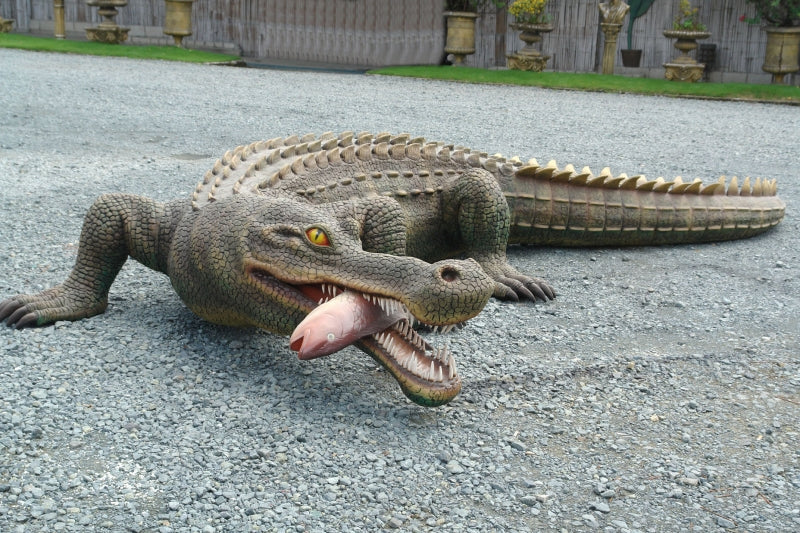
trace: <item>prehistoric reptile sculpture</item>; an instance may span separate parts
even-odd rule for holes
[[[506,263],[506,244],[613,246],[700,242],[750,237],[778,225],[786,207],[776,195],[775,180],[716,182],[648,181],[641,176],[613,175],[606,169],[594,176],[590,171],[501,157],[410,136],[345,132],[272,139],[239,147],[225,154],[204,177],[189,200],[161,203],[137,196],[118,194],[100,196],[85,217],[75,266],[64,283],[35,295],[17,295],[0,303],[0,321],[19,328],[88,317],[105,311],[109,287],[128,256],[168,275],[177,293],[191,310],[211,322],[234,326],[253,326],[281,334],[291,334],[290,345],[304,359],[322,356],[353,343],[386,367],[410,399],[424,405],[440,405],[454,398],[462,384],[450,351],[430,346],[413,328],[416,322],[448,330],[478,314],[492,295],[502,299],[552,300],[554,293],[544,281],[521,274]]]

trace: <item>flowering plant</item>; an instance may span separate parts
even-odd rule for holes
[[[510,5],[508,9],[509,13],[515,17],[518,22],[537,24],[548,23],[550,20],[550,16],[544,12],[547,0],[514,0]]]
[[[707,29],[705,25],[701,23],[696,19],[698,12],[698,8],[693,8],[691,5],[690,0],[679,0],[679,11],[673,23],[673,30],[688,31],[696,31],[705,32]]]
[[[741,21],[756,24],[763,20],[773,26],[784,27],[796,26],[800,25],[800,0],[747,0],[756,8],[757,17],[751,19],[745,15],[741,15],[739,19]]]

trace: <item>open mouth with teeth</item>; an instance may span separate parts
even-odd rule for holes
[[[390,372],[408,398],[416,403],[427,406],[437,406],[448,402],[460,392],[461,382],[456,369],[455,359],[446,347],[434,348],[414,330],[416,320],[403,303],[393,299],[325,284],[295,286],[302,292],[319,303],[295,329],[290,339],[290,347],[296,351],[301,359],[311,359],[333,353],[353,343],[370,355]],[[464,323],[434,327],[434,331],[448,332]]]

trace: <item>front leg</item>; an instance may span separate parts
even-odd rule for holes
[[[76,320],[103,313],[107,306],[109,288],[129,255],[151,268],[164,271],[172,224],[165,224],[178,209],[177,204],[163,204],[138,196],[118,194],[108,194],[97,199],[85,217],[80,239],[76,263],[66,280],[62,284],[37,294],[14,296],[0,303],[0,321],[17,328],[45,325],[60,320]]]
[[[547,283],[540,279],[523,275],[507,263],[506,253],[510,224],[510,215],[508,206],[499,185],[490,173],[481,169],[473,169],[460,176],[444,191],[443,202],[445,226],[455,228],[468,256],[476,260],[487,274],[495,280],[495,298],[511,300],[528,299],[532,301],[554,299],[555,293]]]

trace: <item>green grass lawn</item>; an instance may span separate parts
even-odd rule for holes
[[[437,66],[403,66],[371,70],[370,74],[411,77],[464,82],[532,86],[559,89],[566,89],[639,94],[761,101],[800,104],[800,88],[791,86],[736,83],[691,83],[671,81],[663,79],[636,78],[617,75],[605,75],[589,73],[529,72],[510,70],[490,70],[467,67]]]
[[[172,46],[145,46],[122,44],[117,45],[85,41],[63,40],[11,33],[0,33],[0,47],[40,51],[106,56],[125,57],[139,59],[153,59],[199,63],[222,62],[228,62],[238,60],[237,56],[185,49]]]

